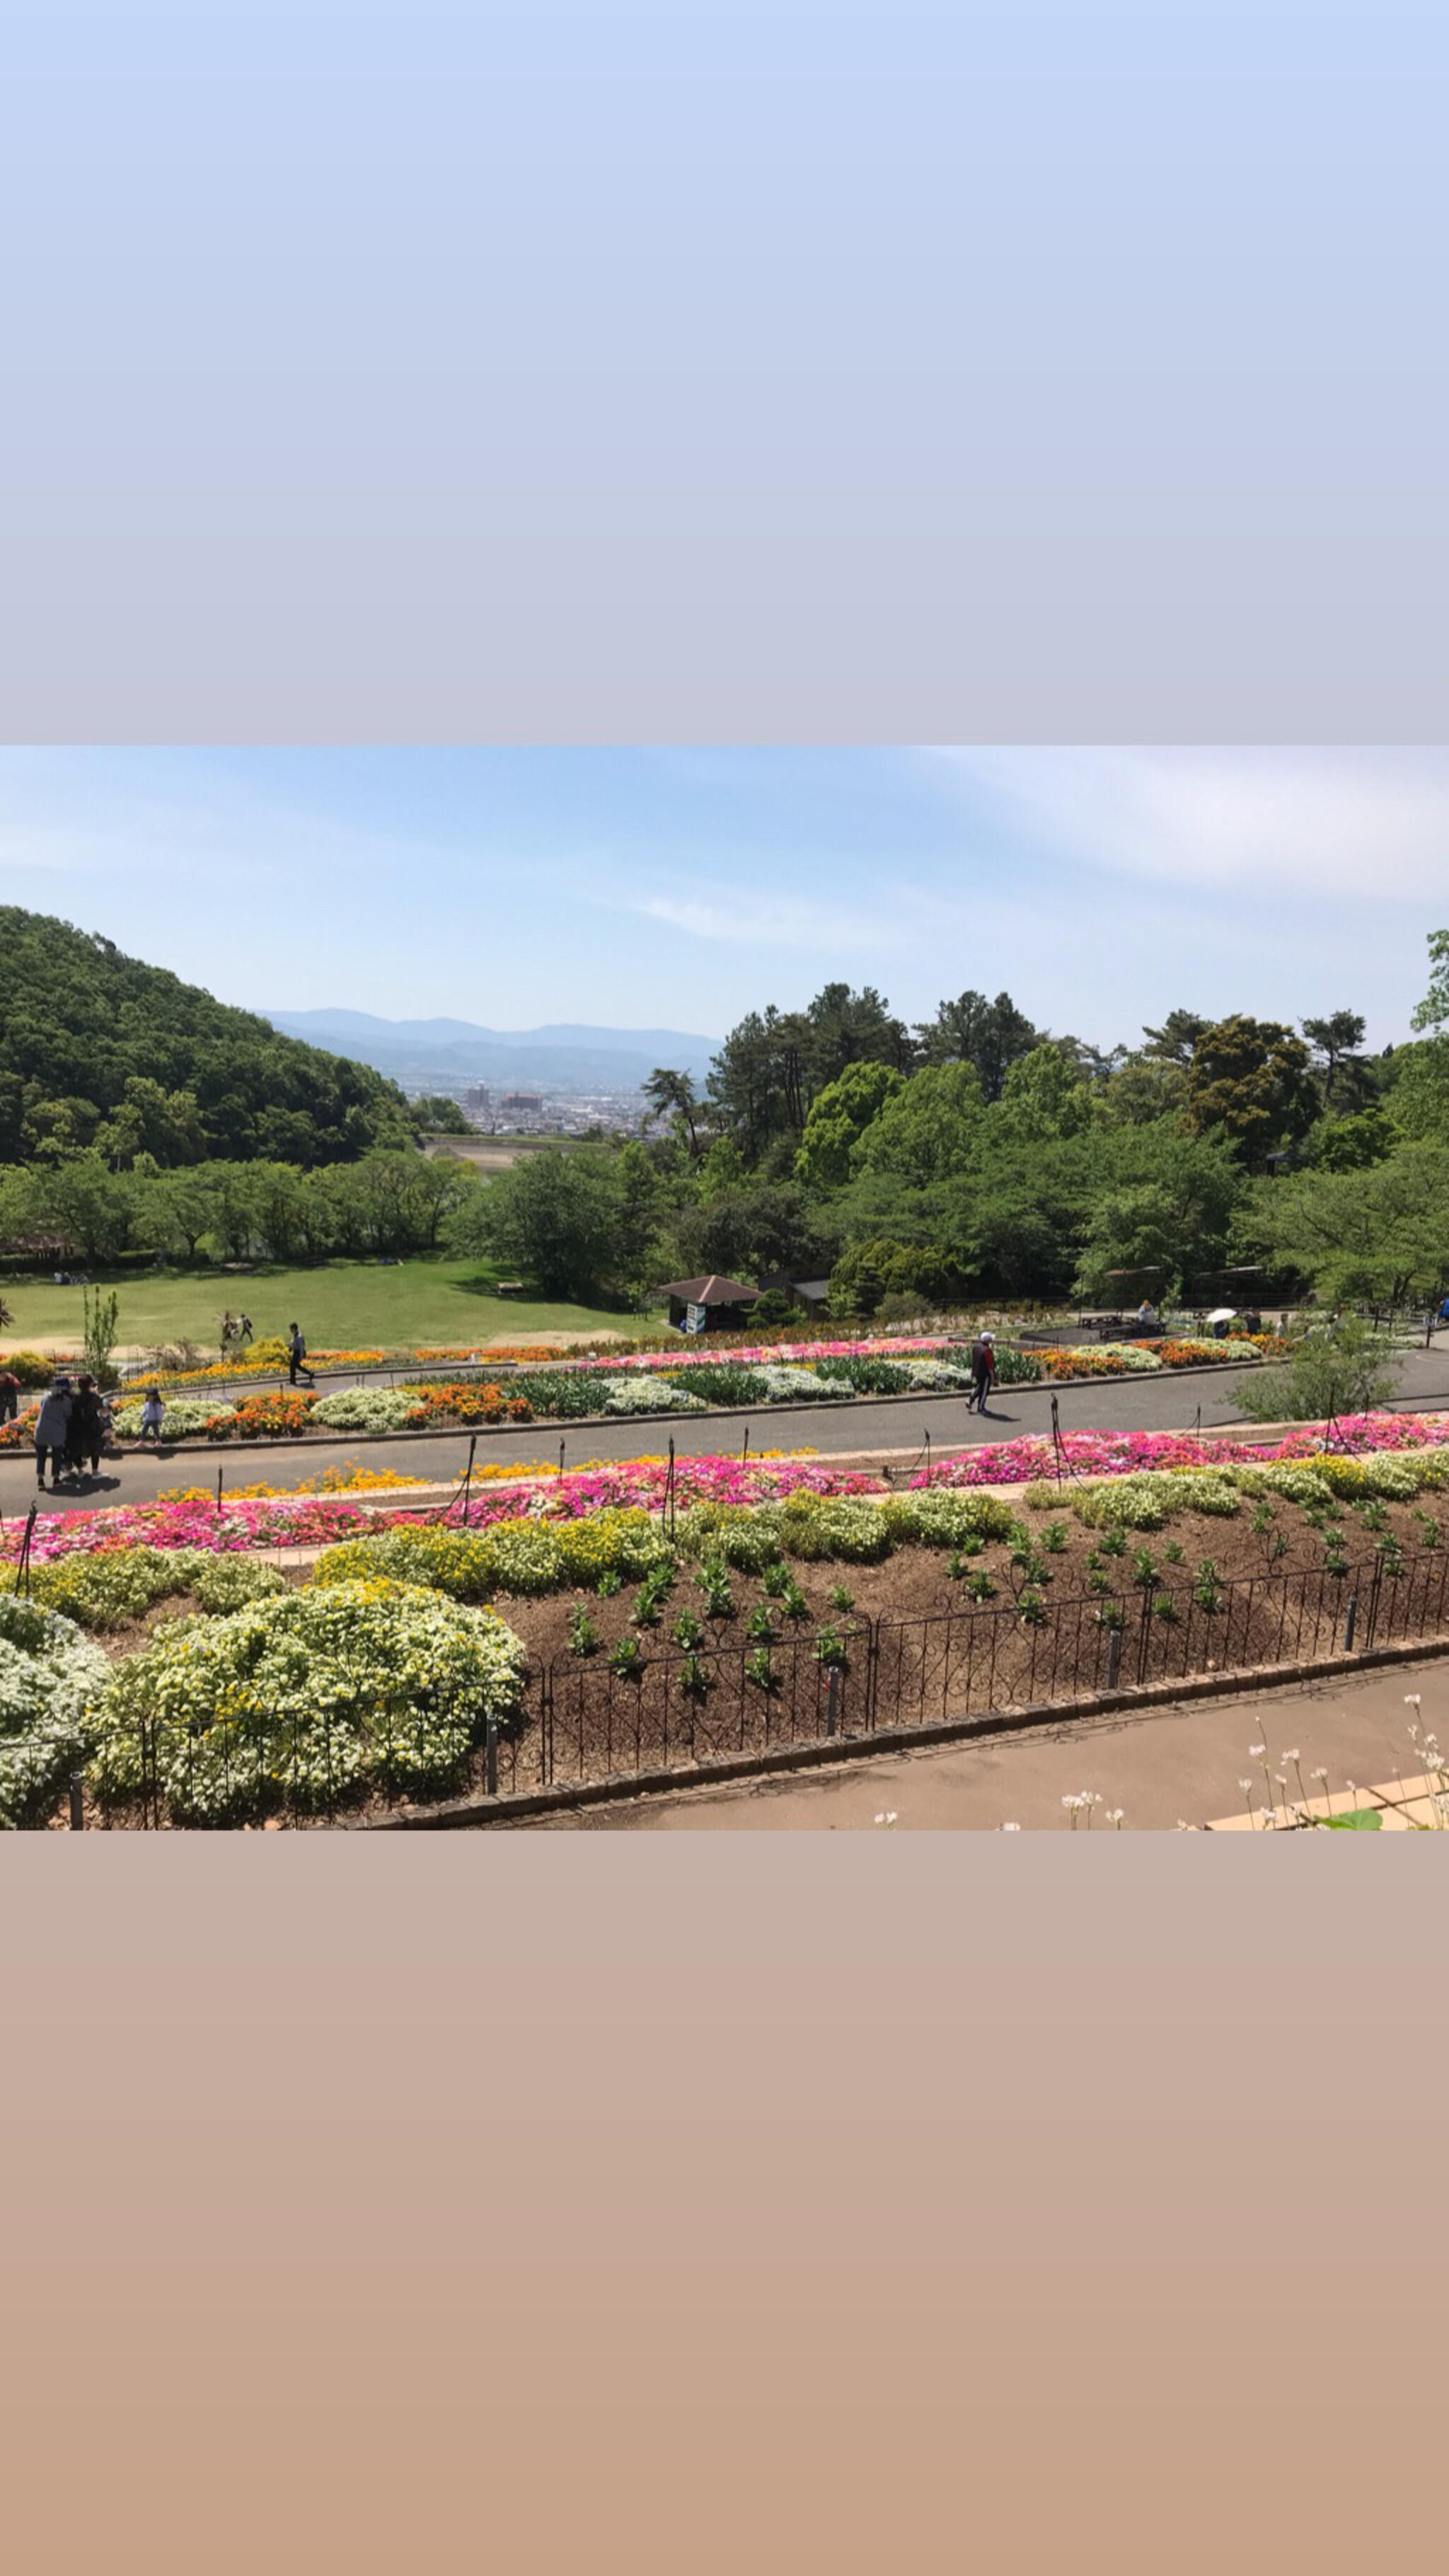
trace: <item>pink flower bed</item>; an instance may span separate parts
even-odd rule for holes
[[[220,1512],[204,1501],[113,1507],[87,1512],[37,1515],[31,1553],[35,1563],[140,1545],[166,1550],[193,1547],[222,1552],[330,1544],[374,1530],[438,1518],[437,1504],[370,1512],[343,1498],[301,1496],[225,1502]],[[658,1509],[664,1500],[667,1470],[661,1462],[624,1462],[535,1481],[476,1488],[467,1517],[470,1527],[524,1517],[579,1519],[604,1508],[630,1506]],[[837,1468],[811,1461],[755,1462],[745,1465],[733,1458],[705,1456],[677,1462],[674,1491],[679,1508],[700,1500],[757,1504],[801,1489],[822,1494],[880,1493],[883,1480],[857,1469]],[[0,1562],[18,1557],[25,1522],[16,1518],[0,1532]],[[452,1510],[448,1516],[456,1526],[462,1515]]]
[[[46,1562],[77,1553],[97,1553],[140,1544],[166,1550],[193,1547],[222,1552],[325,1543],[356,1535],[377,1524],[374,1516],[345,1501],[298,1496],[295,1500],[227,1502],[220,1512],[202,1503],[140,1505],[66,1514],[37,1515],[31,1551],[33,1562]],[[10,1521],[0,1536],[0,1561],[19,1556],[24,1522]]]
[[[659,1510],[666,1496],[667,1469],[658,1462],[623,1462],[554,1477],[540,1486],[491,1487],[472,1501],[468,1514],[470,1527],[526,1516],[547,1519],[582,1519],[603,1508],[634,1507]],[[730,1457],[696,1457],[676,1461],[673,1492],[678,1509],[702,1502],[748,1505],[776,1500],[798,1491],[827,1495],[879,1494],[885,1490],[883,1479],[866,1471],[809,1461],[743,1463]],[[402,1512],[390,1517],[402,1522],[408,1516]]]
[[[1079,1475],[1108,1476],[1153,1470],[1225,1464],[1262,1464],[1320,1454],[1327,1446],[1340,1454],[1414,1449],[1449,1442],[1449,1417],[1373,1414],[1336,1419],[1330,1435],[1325,1424],[1305,1425],[1273,1443],[1198,1438],[1186,1433],[1080,1431],[1062,1434],[1064,1463]],[[1026,1482],[1056,1474],[1057,1456],[1049,1439],[1030,1436],[964,1451],[933,1466],[929,1478],[931,1485],[969,1486]],[[924,1487],[928,1480],[924,1469],[911,1479],[914,1488]]]

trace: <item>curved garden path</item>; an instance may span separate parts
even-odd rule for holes
[[[751,1451],[810,1448],[824,1455],[915,1453],[929,1428],[934,1454],[1049,1430],[1052,1388],[1027,1386],[1002,1389],[985,1419],[969,1413],[961,1396],[852,1401],[799,1410],[762,1408],[676,1420],[572,1426],[546,1422],[478,1433],[478,1460],[518,1467],[557,1463],[562,1438],[566,1465],[663,1454],[672,1429],[678,1455],[737,1454],[748,1427]],[[198,1448],[160,1456],[134,1453],[108,1464],[96,1486],[82,1494],[45,1498],[48,1511],[152,1500],[164,1490],[187,1485],[213,1486],[219,1465],[229,1488],[262,1481],[287,1489],[345,1462],[395,1471],[435,1483],[462,1476],[470,1434],[462,1431],[381,1441],[356,1438],[271,1444],[265,1449]],[[1062,1429],[1168,1430],[1241,1421],[1234,1393],[1249,1371],[1154,1377],[1095,1388],[1090,1382],[1056,1388]],[[1449,1408],[1449,1337],[1435,1347],[1403,1354],[1394,1404],[1402,1410]],[[33,1454],[0,1452],[0,1511],[8,1518],[26,1508],[35,1491]]]

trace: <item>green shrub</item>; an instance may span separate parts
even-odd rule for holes
[[[654,1519],[640,1509],[605,1510],[582,1521],[547,1523],[529,1520],[496,1523],[481,1532],[444,1529],[394,1530],[342,1543],[326,1551],[312,1570],[311,1583],[326,1585],[372,1575],[440,1591],[461,1602],[484,1602],[500,1591],[535,1596],[573,1587],[599,1589],[607,1577],[638,1580],[673,1559],[668,1541]]]
[[[889,1394],[910,1391],[911,1369],[904,1363],[874,1358],[831,1357],[814,1363],[814,1373],[823,1381],[835,1380],[850,1387],[857,1394]]]
[[[888,1497],[878,1509],[895,1545],[957,1546],[970,1536],[984,1540],[1006,1540],[1018,1527],[1011,1506],[989,1490],[937,1487]]]
[[[836,1558],[859,1563],[880,1562],[890,1554],[893,1542],[883,1511],[867,1501],[795,1493],[777,1510],[781,1552],[802,1562]]]
[[[201,1560],[194,1567],[189,1587],[203,1612],[209,1615],[228,1615],[255,1601],[273,1598],[291,1589],[279,1569],[250,1560],[238,1553],[212,1554],[205,1551],[188,1552]]]
[[[698,1362],[676,1373],[670,1372],[667,1381],[710,1405],[731,1408],[765,1402],[768,1397],[767,1384],[760,1370],[743,1363],[717,1362]]]

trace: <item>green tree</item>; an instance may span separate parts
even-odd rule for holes
[[[1325,1116],[1314,1125],[1304,1147],[1305,1157],[1317,1168],[1328,1171],[1348,1171],[1366,1168],[1387,1158],[1402,1140],[1391,1118],[1383,1108],[1375,1104],[1350,1114]]]
[[[795,1172],[806,1189],[824,1191],[841,1188],[850,1179],[852,1151],[888,1101],[905,1089],[904,1077],[894,1067],[880,1062],[864,1062],[852,1064],[817,1094],[807,1115],[801,1145],[795,1157]]]
[[[1000,1128],[1021,1139],[1042,1139],[1080,1134],[1092,1120],[1092,1094],[1077,1068],[1056,1044],[1047,1042],[1018,1058],[1008,1070],[995,1116]]]
[[[1304,1172],[1257,1185],[1244,1221],[1244,1235],[1278,1269],[1306,1280],[1320,1298],[1334,1302],[1354,1298],[1390,1305],[1441,1293],[1449,1251],[1449,1149],[1416,1145],[1366,1170]]]
[[[1101,1120],[1106,1126],[1144,1126],[1167,1120],[1179,1120],[1186,1101],[1187,1083],[1185,1066],[1171,1058],[1143,1051],[1126,1056],[1113,1068],[1101,1088],[1094,1105]]]
[[[1044,1042],[1044,1033],[1037,1030],[1003,990],[991,1003],[980,993],[970,989],[951,1001],[941,1001],[934,1019],[917,1030],[918,1045],[927,1064],[968,1063],[975,1069],[984,1099],[992,1102],[1000,1096],[1012,1064]]]
[[[1191,1123],[1200,1134],[1220,1128],[1232,1139],[1249,1168],[1260,1168],[1273,1145],[1300,1137],[1311,1122],[1314,1104],[1308,1077],[1308,1049],[1286,1025],[1236,1015],[1208,1029],[1197,1042],[1188,1076],[1187,1107]]]
[[[552,1149],[524,1157],[462,1206],[452,1236],[460,1249],[489,1255],[503,1272],[528,1280],[545,1296],[590,1301],[616,1287],[621,1266],[622,1211],[613,1157],[589,1150],[567,1153]]]
[[[643,1095],[654,1118],[661,1120],[669,1118],[685,1131],[691,1156],[697,1158],[700,1152],[698,1127],[701,1105],[692,1079],[687,1072],[668,1068],[656,1068],[644,1086]]]
[[[756,1282],[763,1273],[781,1271],[803,1276],[829,1268],[836,1237],[797,1185],[759,1184],[683,1213],[676,1227],[676,1255],[681,1276],[718,1274]]]
[[[974,1065],[963,1060],[924,1067],[885,1100],[879,1113],[861,1137],[854,1159],[857,1172],[890,1177],[918,1188],[955,1178],[969,1170],[981,1151],[984,1105],[981,1081]]]
[[[428,1095],[410,1104],[410,1118],[419,1132],[463,1136],[472,1135],[475,1125],[459,1102],[447,1095]]]
[[[1331,1107],[1341,1077],[1348,1076],[1347,1087],[1352,1091],[1366,1025],[1363,1016],[1341,1009],[1325,1017],[1304,1019],[1301,1024],[1303,1035],[1310,1048],[1322,1082],[1322,1096],[1325,1109]]]
[[[1177,1067],[1185,1074],[1191,1067],[1196,1049],[1212,1024],[1199,1015],[1184,1009],[1174,1009],[1167,1014],[1160,1028],[1144,1027],[1143,1034],[1147,1042],[1145,1053],[1153,1058]]]
[[[875,1316],[890,1297],[903,1297],[928,1308],[952,1305],[966,1291],[967,1279],[960,1262],[942,1246],[913,1246],[888,1238],[877,1238],[853,1245],[838,1258],[831,1275],[830,1309],[836,1316]]]

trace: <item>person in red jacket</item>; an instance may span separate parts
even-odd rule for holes
[[[994,1349],[994,1334],[987,1329],[973,1341],[970,1356],[972,1379],[972,1391],[968,1404],[984,1414],[987,1410],[987,1397],[994,1383],[995,1372]]]

